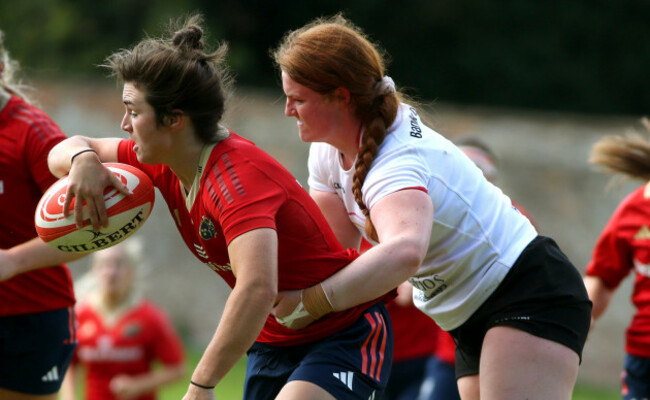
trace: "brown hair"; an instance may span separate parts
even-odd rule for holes
[[[350,91],[352,109],[355,116],[361,121],[364,132],[356,163],[352,189],[357,203],[366,217],[366,235],[376,241],[377,235],[369,215],[369,211],[363,202],[361,189],[378,150],[386,135],[387,129],[394,121],[403,95],[397,92],[380,90],[385,70],[385,56],[380,47],[372,43],[361,30],[340,14],[332,17],[319,18],[301,28],[286,34],[278,48],[272,51],[272,56],[278,68],[298,83],[325,96],[331,95],[337,88],[344,87]]]
[[[108,69],[118,80],[131,83],[146,93],[146,101],[155,109],[157,124],[164,125],[177,109],[189,116],[199,139],[205,143],[218,142],[218,123],[221,119],[225,109],[226,93],[231,83],[231,78],[223,63],[227,50],[227,45],[223,42],[215,52],[209,53],[204,50],[203,30],[200,25],[203,19],[199,13],[170,22],[168,29],[168,38],[146,38],[131,49],[122,50],[109,56],[102,66]]]
[[[639,179],[650,180],[650,142],[638,132],[632,132],[624,136],[617,135],[604,137],[593,145],[589,159],[589,162],[604,167],[604,172],[613,173],[621,173],[629,177]],[[642,123],[647,131],[650,132],[650,122],[647,118],[643,118]]]

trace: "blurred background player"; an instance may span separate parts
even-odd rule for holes
[[[85,399],[92,400],[122,399],[153,400],[157,389],[164,385],[183,378],[185,373],[183,345],[164,311],[151,301],[143,297],[137,286],[137,270],[141,264],[140,241],[135,237],[124,242],[93,254],[92,268],[76,287],[80,299],[77,308],[78,326],[77,335],[79,344],[64,383],[62,392],[64,400],[74,400],[80,368],[85,369]],[[84,283],[89,287],[83,289]]]
[[[74,296],[71,276],[67,267],[63,263],[81,257],[59,251],[42,242],[37,236],[34,226],[34,217],[36,206],[43,193],[57,178],[50,173],[47,164],[47,156],[50,149],[65,138],[59,127],[42,111],[29,103],[22,93],[21,88],[14,78],[18,63],[11,59],[4,45],[4,36],[0,30],[0,222],[0,372],[0,400],[55,399],[59,390],[76,343],[74,328]]]
[[[634,272],[634,282],[631,299],[636,311],[627,329],[626,335],[624,369],[622,375],[622,398],[626,400],[650,398],[650,253],[650,177],[650,144],[647,139],[636,133],[627,137],[615,136],[603,138],[594,145],[590,158],[590,162],[604,167],[606,171],[645,181],[645,183],[625,197],[614,212],[601,233],[594,248],[592,258],[587,267],[584,279],[589,296],[593,303],[592,324],[605,312],[615,291],[626,276]],[[645,126],[650,132],[650,121],[644,119]]]

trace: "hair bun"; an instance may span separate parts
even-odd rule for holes
[[[201,28],[194,25],[192,25],[187,27],[176,32],[173,37],[172,41],[174,45],[182,49],[186,49],[190,50],[197,49],[202,50],[204,46],[203,45],[202,40],[203,32]]]

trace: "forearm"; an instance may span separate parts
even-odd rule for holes
[[[261,331],[272,308],[276,294],[263,290],[240,288],[236,286],[227,301],[221,320],[213,337],[192,375],[192,381],[208,386],[213,386],[219,383],[223,378],[242,357],[254,342]]]
[[[51,172],[57,177],[61,177],[67,174],[71,167],[71,160],[72,156],[82,150],[92,148],[90,141],[88,138],[81,136],[73,136],[61,142],[52,148],[48,156],[48,166]]]
[[[334,311],[341,311],[375,299],[394,289],[416,272],[420,264],[420,260],[409,256],[402,251],[409,245],[407,241],[395,240],[371,248],[347,266],[323,282],[323,289],[331,302]]]
[[[29,241],[13,247],[5,251],[6,261],[5,265],[13,266],[12,276],[29,271],[40,268],[52,266],[76,260],[83,257],[83,254],[69,253],[58,250],[50,246],[44,242],[38,237]]]
[[[433,204],[427,193],[419,190],[402,190],[386,196],[372,207],[370,214],[379,238],[379,244],[368,250],[347,266],[323,282],[323,287],[335,311],[340,311],[377,298],[390,291],[415,274],[426,256],[429,245],[433,219]]]
[[[601,278],[594,276],[585,276],[584,281],[589,297],[593,304],[592,307],[592,318],[594,321],[601,317],[606,310],[610,302],[614,292],[614,290],[607,287]]]

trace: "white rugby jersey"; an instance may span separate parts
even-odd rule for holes
[[[512,204],[511,200],[497,187],[486,180],[480,170],[465,154],[446,138],[424,125],[413,106],[402,104],[396,118],[378,152],[362,188],[363,200],[369,209],[387,195],[406,188],[425,188],[433,202],[434,218],[430,243],[426,258],[415,275],[408,280],[414,285],[413,299],[416,306],[429,315],[445,330],[454,329],[467,320],[497,287],[523,250],[537,235],[535,228]],[[352,221],[364,236],[365,217],[356,203],[352,191],[354,167],[344,171],[337,148],[325,143],[312,143],[309,156],[309,186],[316,190],[336,193],[343,201]]]

